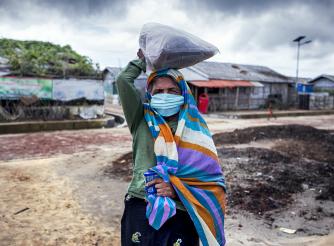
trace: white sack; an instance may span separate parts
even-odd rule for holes
[[[174,68],[178,69],[194,65],[195,64],[207,59],[219,52],[218,48],[211,44],[187,32],[156,23],[146,23],[143,27],[140,33],[139,41],[139,45],[142,50],[145,57],[148,68],[148,70],[156,70],[166,68]]]

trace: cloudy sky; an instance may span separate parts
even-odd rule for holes
[[[0,0],[0,37],[11,38],[23,40],[35,40],[48,41],[63,45],[69,44],[74,49],[80,53],[89,56],[102,67],[107,66],[125,66],[130,59],[134,58],[138,47],[138,37],[142,25],[148,22],[156,22],[172,26],[192,33],[214,44],[220,49],[220,53],[209,60],[216,61],[249,64],[264,65],[286,75],[295,76],[297,45],[291,41],[300,35],[304,35],[313,42],[301,47],[300,76],[313,77],[323,73],[334,74],[334,1],[326,0],[292,0],[288,1],[264,0],[137,0],[28,0]]]

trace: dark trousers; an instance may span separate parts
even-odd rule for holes
[[[164,225],[158,230],[156,230],[148,224],[148,220],[145,215],[146,211],[146,204],[145,200],[133,197],[126,196],[125,203],[125,207],[121,222],[121,240],[122,246],[138,245],[153,246],[194,246],[199,245],[199,238],[193,223],[187,212],[177,209],[176,213],[173,217],[166,221]]]

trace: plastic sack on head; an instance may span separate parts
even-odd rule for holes
[[[172,68],[179,69],[190,66],[205,60],[213,56],[219,51],[217,47],[187,32],[164,25],[156,23],[147,23],[142,28],[139,39],[139,45],[142,50],[146,60],[148,71],[157,70],[167,68]]]

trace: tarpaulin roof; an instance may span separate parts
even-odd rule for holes
[[[252,87],[256,86],[249,81],[233,80],[212,80],[200,81],[192,80],[194,81],[189,81],[187,82],[197,87],[216,88],[227,88],[246,87]]]
[[[229,80],[254,81],[274,83],[292,83],[295,81],[290,79],[286,76],[279,73],[267,67],[262,66],[248,65],[227,63],[215,62],[211,62],[206,61],[195,64],[191,67],[207,75],[208,79]]]

